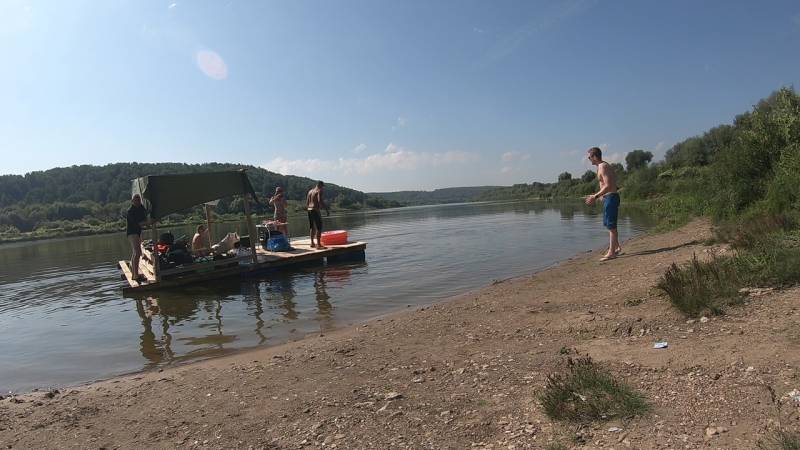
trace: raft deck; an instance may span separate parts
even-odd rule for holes
[[[270,252],[260,247],[256,248],[258,264],[253,264],[251,255],[197,263],[161,270],[159,274],[159,280],[156,280],[153,268],[153,254],[149,251],[143,249],[143,256],[140,261],[140,272],[147,280],[140,282],[133,279],[129,261],[125,260],[117,262],[127,285],[123,287],[123,293],[135,293],[199,283],[210,280],[238,276],[246,276],[299,264],[326,259],[330,262],[335,260],[355,258],[363,259],[367,242],[351,242],[341,245],[327,245],[325,249],[310,248],[310,239],[300,239],[291,241],[293,250],[285,252]]]

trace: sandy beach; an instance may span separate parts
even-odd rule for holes
[[[753,292],[743,306],[730,308],[725,315],[688,322],[654,286],[667,267],[720,249],[702,244],[711,234],[709,223],[700,220],[670,233],[643,236],[625,243],[624,256],[600,264],[601,250],[582,254],[542,272],[496,283],[441,303],[405,311],[325,335],[312,335],[291,343],[163,370],[126,376],[81,387],[9,397],[0,400],[0,448],[255,448],[278,449],[320,448],[486,448],[503,449],[544,448],[553,441],[575,448],[708,448],[749,449],[779,424],[796,426],[800,417],[800,404],[779,399],[800,386],[800,289]],[[568,358],[586,354],[644,394],[653,407],[647,416],[581,426],[554,422],[544,415],[538,399],[549,374],[565,370]],[[653,343],[667,340],[669,348],[656,350]]]

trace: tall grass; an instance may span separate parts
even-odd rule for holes
[[[570,361],[569,372],[550,375],[544,391],[540,398],[546,415],[556,420],[582,423],[609,419],[615,417],[625,418],[643,414],[649,410],[649,406],[643,397],[630,387],[614,378],[611,373],[595,364],[589,357]]]
[[[758,443],[758,448],[762,450],[800,450],[800,433],[779,430],[774,432],[765,439]]]
[[[695,317],[707,311],[713,314],[722,314],[724,306],[738,302],[741,298],[739,291],[741,283],[734,266],[730,262],[730,258],[722,258],[713,253],[711,260],[707,261],[700,261],[695,254],[689,264],[682,266],[673,263],[659,281],[657,287],[667,294],[674,306],[688,316]]]
[[[693,317],[708,311],[714,314],[722,313],[725,306],[740,302],[739,289],[743,287],[785,287],[800,283],[800,229],[794,228],[796,221],[782,215],[761,214],[749,216],[720,225],[715,231],[718,241],[729,242],[734,251],[731,256],[721,257],[714,255],[707,261],[699,261],[696,256],[687,264],[680,266],[673,263],[658,282],[657,287],[666,293],[674,305],[688,316]]]

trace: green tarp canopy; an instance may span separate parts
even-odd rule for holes
[[[169,175],[154,175],[137,178],[132,181],[132,194],[140,195],[153,220],[159,220],[168,215],[198,205],[232,195],[242,195],[249,192],[256,200],[255,192],[244,170],[233,171]]]

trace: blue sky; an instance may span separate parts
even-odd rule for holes
[[[3,162],[0,173],[21,173],[61,166],[129,161],[228,162],[246,163],[371,191],[551,181],[564,169],[578,175],[589,168],[583,152],[594,144],[603,147],[610,160],[621,160],[628,151],[641,147],[661,156],[674,143],[730,120],[782,85],[800,86],[800,4],[796,1],[434,1],[192,1],[84,0],[56,1],[0,0],[0,150]]]

